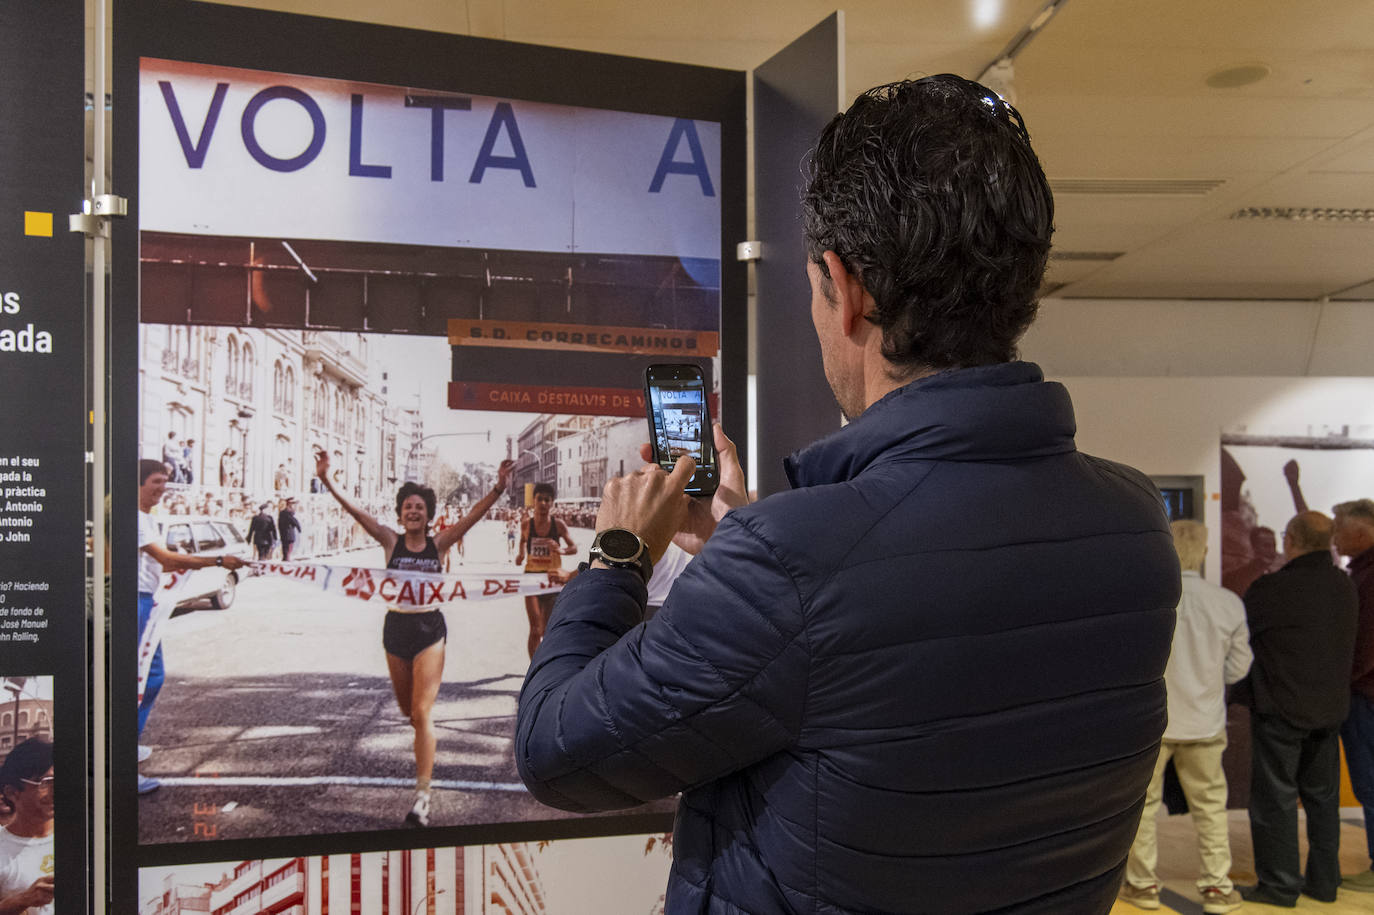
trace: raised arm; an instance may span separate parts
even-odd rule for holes
[[[1309,510],[1300,486],[1300,469],[1296,460],[1288,460],[1282,469],[1293,500],[1296,512],[1301,513]]]
[[[395,531],[381,523],[377,519],[354,504],[335,487],[329,476],[329,455],[323,449],[315,451],[317,476],[326,489],[353,518],[362,526],[365,531],[382,545],[389,556],[395,545],[398,536]]]
[[[498,480],[496,485],[489,493],[476,503],[468,513],[454,524],[438,534],[434,540],[441,556],[467,533],[490,509],[505,491],[515,461],[508,459],[501,462],[498,469]]]
[[[566,524],[555,518],[559,535],[565,541],[566,547],[561,551],[565,555],[572,555],[576,553],[578,548],[570,536],[569,530]]]

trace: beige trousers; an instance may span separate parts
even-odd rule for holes
[[[1228,875],[1231,863],[1226,805],[1227,786],[1221,762],[1226,743],[1225,731],[1213,738],[1190,741],[1163,740],[1148,790],[1140,825],[1127,862],[1127,882],[1138,888],[1159,884],[1156,872],[1158,854],[1156,818],[1161,802],[1165,767],[1172,757],[1197,833],[1201,865],[1197,888],[1217,887],[1228,894],[1234,886]]]

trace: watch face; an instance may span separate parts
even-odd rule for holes
[[[635,558],[641,547],[640,539],[631,532],[620,529],[611,529],[602,533],[599,538],[599,545],[604,556],[608,559],[626,561]]]

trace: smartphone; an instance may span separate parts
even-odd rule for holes
[[[713,446],[713,433],[709,411],[706,385],[700,368],[692,364],[652,364],[645,369],[645,399],[654,460],[666,470],[672,470],[678,458],[684,454],[690,455],[697,463],[696,471],[684,490],[690,495],[711,495],[716,491],[719,480],[719,471]]]

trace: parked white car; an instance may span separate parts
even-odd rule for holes
[[[251,547],[233,522],[228,519],[189,515],[170,515],[160,519],[167,549],[183,553],[214,556],[235,555],[246,560],[251,558]],[[239,573],[216,566],[191,571],[188,586],[191,595],[177,605],[179,609],[206,599],[212,609],[227,609],[233,602],[239,580]]]

